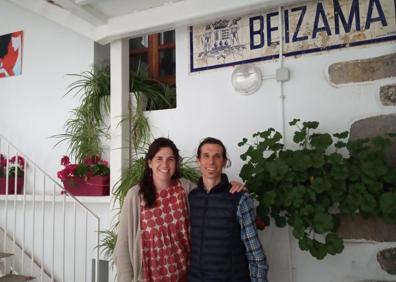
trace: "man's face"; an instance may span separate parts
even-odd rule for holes
[[[222,171],[226,164],[226,160],[223,156],[223,149],[220,145],[216,144],[204,144],[201,148],[200,156],[197,160],[198,165],[200,169],[203,179],[217,179],[221,178]]]

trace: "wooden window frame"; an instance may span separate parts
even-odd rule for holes
[[[157,34],[152,34],[148,35],[148,48],[138,48],[130,50],[130,59],[135,55],[147,54],[148,64],[148,73],[150,77],[170,86],[175,86],[176,82],[176,75],[160,75],[160,51],[167,50],[176,49],[176,44],[172,43],[160,44],[160,33],[155,33]]]

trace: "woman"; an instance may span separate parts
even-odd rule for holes
[[[186,281],[187,264],[190,251],[188,204],[187,195],[196,185],[187,180],[179,178],[179,172],[180,158],[178,149],[172,141],[166,138],[158,138],[150,145],[145,160],[145,169],[143,178],[137,186],[131,188],[127,194],[121,211],[118,236],[113,258],[117,268],[118,282],[166,281],[173,282]],[[237,184],[231,191],[241,189],[241,185]]]

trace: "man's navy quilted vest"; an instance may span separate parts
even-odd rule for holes
[[[237,217],[237,207],[243,192],[234,194],[228,193],[231,185],[228,181],[227,176],[223,174],[221,182],[207,193],[203,186],[202,178],[198,183],[198,188],[194,190],[189,194],[192,249],[188,274],[188,282],[246,282],[250,281],[249,271],[245,248],[241,238],[241,229]]]

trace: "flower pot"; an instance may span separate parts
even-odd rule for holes
[[[65,190],[71,194],[75,196],[105,196],[109,195],[110,189],[110,176],[94,176],[89,178],[81,177],[73,177],[62,180]]]
[[[24,177],[23,176],[19,176],[18,178],[17,176],[17,194],[23,194]],[[8,194],[15,194],[15,177],[9,177],[8,190]],[[0,177],[0,194],[6,194],[6,177]]]

